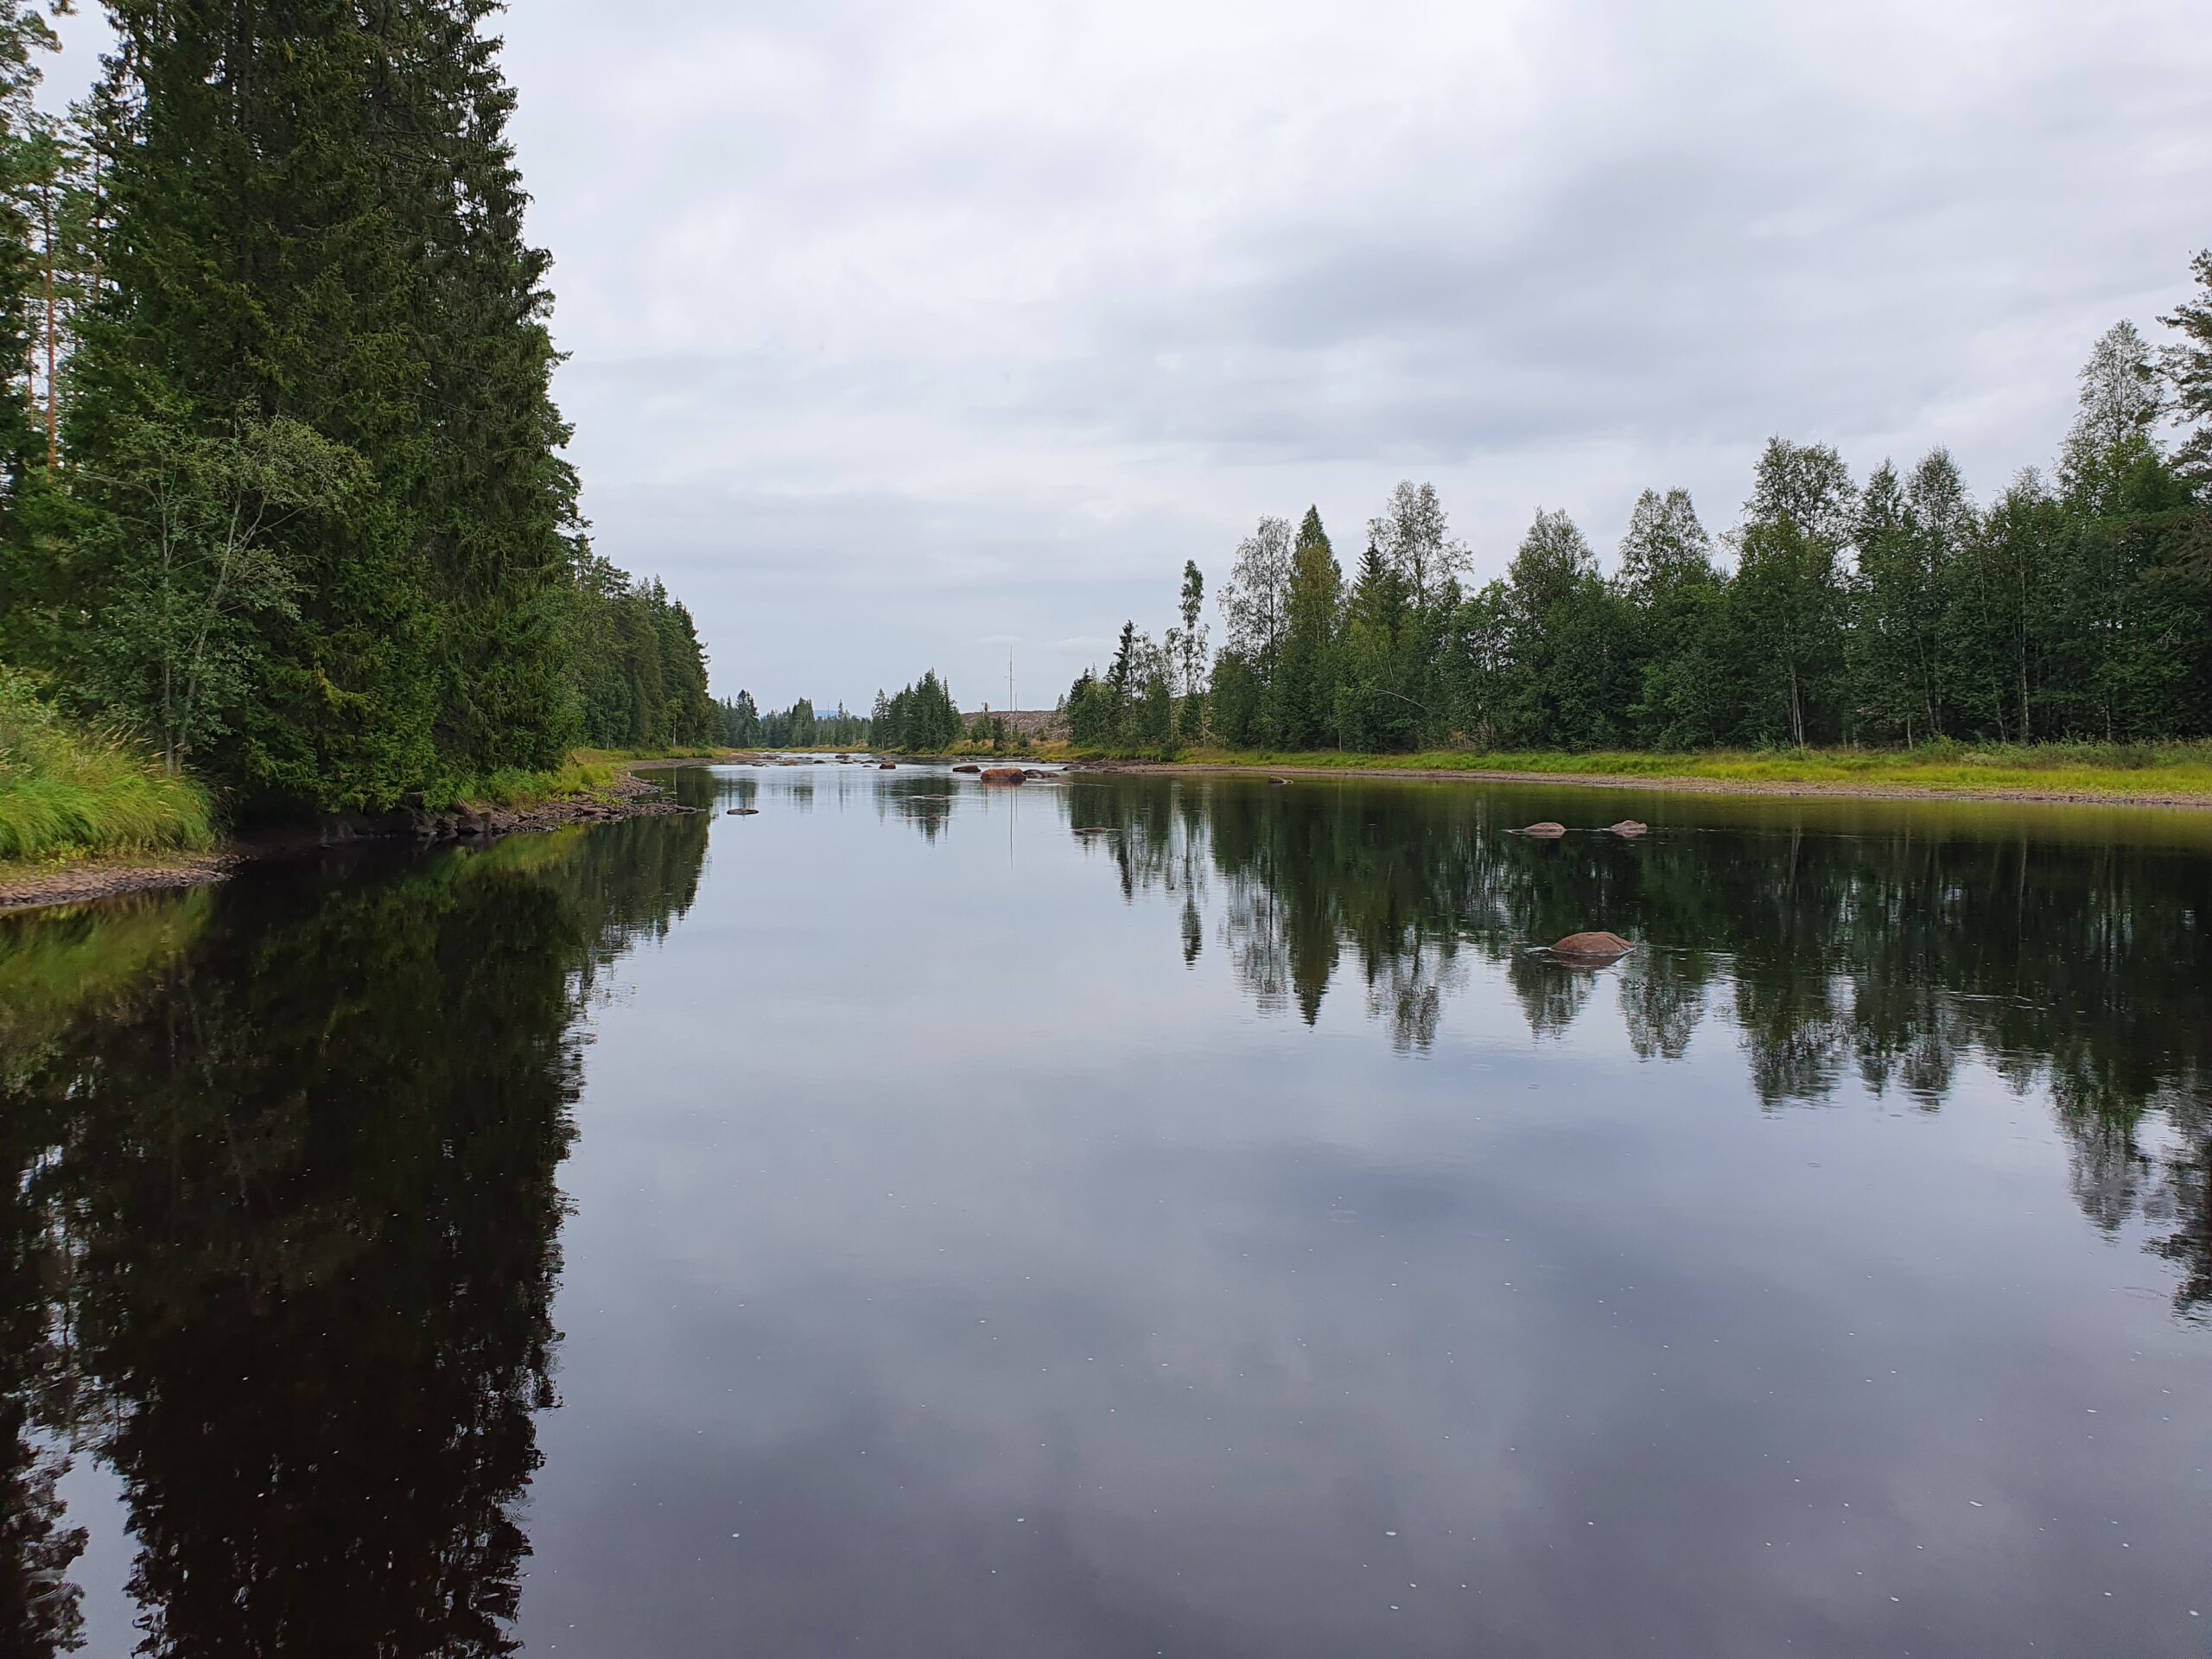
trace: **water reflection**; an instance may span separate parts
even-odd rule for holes
[[[1768,1109],[1830,1100],[1847,1079],[1934,1110],[1969,1061],[1989,1065],[2018,1093],[2048,1092],[2075,1144],[2075,1192],[2090,1218],[2109,1232],[2133,1217],[2177,1226],[2156,1248],[2184,1268],[2177,1308],[2203,1310],[2212,1274],[2212,861],[2200,851],[2126,841],[1951,833],[1924,817],[1872,816],[1848,831],[1808,827],[1800,806],[1739,811],[1734,827],[1680,822],[1634,842],[1593,831],[1545,842],[1505,833],[1535,810],[1522,795],[1455,787],[1179,785],[1120,779],[1076,782],[1064,794],[1071,830],[1106,836],[1123,893],[1197,892],[1197,869],[1211,867],[1224,888],[1218,935],[1255,1007],[1315,1021],[1326,993],[1348,968],[1399,1052],[1427,1050],[1466,977],[1465,954],[1501,967],[1534,1036],[1560,1037],[1601,997],[1613,999],[1634,1052],[1644,1060],[1680,1060],[1708,1022],[1732,1027],[1756,1096]],[[1562,964],[1534,947],[1578,930],[1603,927],[1640,940],[1642,948],[1603,975]],[[1175,912],[1188,959],[1198,952],[1197,910],[1187,896]]]
[[[1091,779],[1001,791],[906,766],[683,775],[686,798],[719,810],[417,860],[257,873],[226,889],[13,924],[0,943],[0,1652],[54,1653],[136,1618],[143,1652],[497,1655],[531,1632],[562,1652],[874,1651],[1630,1651],[1717,1652],[1954,1650],[2037,1628],[2081,1650],[2173,1651],[2190,1470],[2202,1464],[2202,1332],[2212,1294],[2206,857],[2128,834],[1995,834],[1931,816],[1640,803],[1651,837],[1527,842],[1503,829],[1544,815],[1611,821],[1505,791]],[[94,1572],[113,1529],[61,1508],[68,1460],[111,1478],[130,1531],[111,1592]],[[1598,926],[1643,942],[1615,968],[1579,971],[1529,947]],[[1989,1111],[1993,1076],[2028,1101],[2017,1123]]]
[[[54,1487],[70,1452],[97,1457],[118,1477],[136,1548],[129,1584],[147,1655],[290,1652],[472,1656],[509,1653],[526,1543],[518,1511],[538,1461],[533,1414],[552,1403],[550,1306],[563,1206],[554,1176],[569,1145],[580,1063],[574,1018],[623,950],[664,930],[690,905],[706,842],[703,817],[512,841],[481,855],[453,854],[387,874],[302,871],[183,899],[48,919],[10,935],[10,967],[54,982],[74,950],[118,969],[71,1018],[51,1007],[35,1032],[14,1032],[0,1120],[6,1174],[0,1356],[0,1643],[10,1654],[67,1651],[79,1633],[78,1593],[66,1574],[84,1539],[60,1514]]]

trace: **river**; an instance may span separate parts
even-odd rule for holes
[[[0,1650],[107,1654],[1110,1656],[2204,1654],[2212,1596],[2212,814],[1723,798],[1445,784],[1104,776],[989,790],[939,767],[827,766],[680,772],[698,813],[423,854],[388,850],[257,864],[225,886],[0,922]],[[1640,942],[1602,969],[1558,963],[1536,947],[1586,928]],[[1571,826],[1552,842],[1504,833],[1537,817]]]

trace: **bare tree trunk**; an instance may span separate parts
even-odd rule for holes
[[[45,316],[46,425],[48,469],[58,467],[57,346],[58,340],[54,220],[51,189],[41,193],[41,222],[44,247],[44,297]]]

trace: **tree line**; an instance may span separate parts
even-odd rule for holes
[[[718,741],[726,747],[742,748],[830,748],[845,750],[869,747],[873,723],[868,717],[853,715],[841,704],[831,713],[817,713],[811,699],[799,698],[787,709],[760,712],[749,691],[741,690],[734,699],[724,699],[716,703]]]
[[[1202,573],[1186,563],[1177,622],[1160,641],[1127,624],[1109,665],[1079,676],[1064,702],[1071,739],[1078,747],[1159,751],[1206,737],[1228,747],[1404,752],[1429,747],[1598,749],[2076,741],[2121,743],[2212,734],[2212,251],[2196,258],[2196,295],[2166,319],[2179,341],[2158,353],[2126,321],[2102,336],[2081,374],[2079,410],[2051,473],[2024,469],[1987,504],[1976,501],[1954,456],[1940,447],[1904,469],[1885,460],[1861,481],[1831,446],[1769,441],[1736,524],[1715,537],[1681,488],[1642,493],[1609,573],[1567,513],[1539,511],[1502,578],[1471,586],[1470,559],[1432,485],[1402,482],[1374,519],[1349,579],[1318,514],[1262,520],[1239,547],[1219,604],[1227,642],[1209,656]]]
[[[117,41],[90,95],[60,118],[35,107],[41,61],[56,41],[35,3],[0,3],[0,659],[28,671],[65,708],[143,733],[169,765],[218,781],[250,808],[378,808],[504,771],[549,769],[578,741],[621,747],[711,741],[717,723],[693,620],[658,582],[639,582],[592,550],[563,447],[570,431],[552,401],[548,255],[528,243],[492,0],[402,0],[372,8],[109,1]]]
[[[1031,740],[1002,714],[962,715],[948,685],[931,670],[894,696],[879,690],[869,715],[852,715],[841,702],[834,713],[818,713],[810,699],[800,698],[788,709],[761,712],[748,690],[716,702],[719,740],[725,747],[740,748],[876,750],[932,756],[953,752],[1028,753]]]

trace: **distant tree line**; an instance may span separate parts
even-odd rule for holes
[[[817,714],[811,699],[800,698],[789,709],[760,712],[749,691],[741,690],[736,697],[717,702],[718,741],[727,747],[746,748],[831,748],[842,750],[867,747],[871,744],[871,720],[848,712],[841,703],[832,714]]]
[[[966,728],[948,685],[931,670],[925,671],[920,680],[888,696],[879,690],[873,706],[870,724],[874,744],[877,748],[913,753],[942,753],[952,748],[962,741]]]
[[[117,42],[91,95],[62,119],[35,107],[40,60],[55,41],[37,5],[0,0],[0,659],[29,673],[57,704],[143,732],[173,768],[207,775],[250,807],[387,807],[411,791],[555,765],[577,741],[628,747],[711,740],[716,722],[692,620],[657,582],[640,585],[593,553],[583,534],[564,423],[552,401],[548,257],[524,238],[524,193],[506,129],[513,108],[484,0],[410,0],[371,8],[108,3]]]
[[[2166,320],[2181,341],[2157,357],[2129,322],[2108,331],[2082,372],[2079,410],[2052,474],[2024,470],[1986,505],[1975,501],[1953,456],[1939,447],[1904,471],[1885,461],[1860,482],[1829,446],[1770,440],[1736,524],[1716,539],[1681,488],[1642,494],[1609,573],[1566,513],[1539,511],[1503,578],[1471,588],[1468,555],[1432,486],[1401,483],[1376,519],[1348,579],[1319,517],[1263,519],[1239,547],[1219,604],[1228,639],[1209,663],[1199,609],[1204,578],[1186,565],[1179,623],[1160,643],[1127,624],[1110,664],[1077,677],[1064,706],[1078,747],[1158,751],[1205,736],[1230,747],[1402,752],[1433,747],[1568,749],[2080,740],[2116,743],[2212,734],[2212,252],[2196,260],[2196,296]]]

